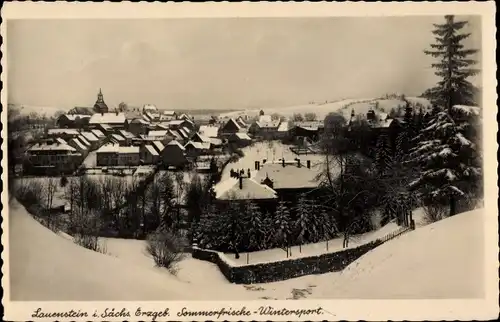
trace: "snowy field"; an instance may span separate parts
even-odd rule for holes
[[[348,99],[325,103],[308,104],[302,105],[264,109],[265,114],[270,115],[274,113],[277,113],[286,117],[290,118],[293,114],[298,113],[303,114],[312,112],[317,115],[318,119],[322,120],[331,112],[336,112],[340,111],[346,117],[350,117],[351,110],[354,108],[356,114],[366,114],[370,106],[374,105],[375,101],[379,101],[379,108],[383,108],[386,113],[390,112],[391,108],[397,108],[398,104],[404,106],[404,101],[397,99],[381,99],[359,98],[357,99]],[[240,115],[256,116],[260,112],[259,108],[254,110],[247,110],[224,113],[220,115],[221,118],[230,117],[237,117]],[[430,104],[426,99],[418,97],[407,97],[406,99],[411,102],[416,103],[418,102],[430,108]],[[354,103],[356,103],[346,108],[343,108],[347,105]]]
[[[364,255],[341,272],[305,276],[284,281],[264,284],[246,285],[230,284],[222,275],[215,264],[188,257],[180,263],[178,275],[173,276],[163,269],[155,268],[152,260],[144,251],[144,241],[116,239],[106,239],[107,255],[89,251],[50,231],[33,219],[18,202],[10,202],[9,216],[10,254],[9,258],[11,291],[11,300],[115,300],[222,300],[359,298],[374,299],[401,298],[468,298],[482,296],[483,286],[480,281],[483,274],[483,210],[478,210],[462,214],[417,229],[393,240]]]
[[[230,169],[239,170],[244,169],[245,173],[250,169],[252,178],[256,175],[255,165],[255,161],[260,161],[262,167],[262,160],[265,159],[269,162],[276,162],[283,157],[287,160],[292,161],[298,156],[290,150],[291,145],[285,145],[278,141],[271,141],[267,142],[257,142],[250,146],[243,148],[244,156],[234,163],[229,163],[223,171],[221,180],[215,187],[216,194],[219,196],[228,189],[232,187],[236,183],[235,179],[230,177]],[[323,156],[312,154],[310,155],[301,155],[300,158],[304,164],[306,160],[310,160],[313,164],[323,160]]]

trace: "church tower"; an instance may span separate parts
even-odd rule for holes
[[[99,92],[97,96],[97,100],[94,106],[94,111],[97,113],[106,113],[108,112],[108,108],[104,101],[103,96],[101,89],[99,89]]]

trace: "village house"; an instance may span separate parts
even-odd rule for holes
[[[99,92],[97,96],[97,100],[95,104],[94,105],[94,111],[97,113],[108,113],[108,107],[104,101],[103,96],[101,89],[99,89]]]
[[[232,118],[231,118],[224,124],[223,124],[219,130],[218,136],[222,138],[226,138],[235,133],[242,132],[242,128],[238,123],[237,121]]]
[[[281,122],[276,132],[276,138],[281,140],[289,138],[289,123],[285,121],[283,122]]]
[[[217,116],[211,116],[208,122],[209,125],[217,125],[219,122],[219,117]]]
[[[171,166],[177,168],[182,168],[188,165],[189,162],[186,157],[185,153],[185,149],[177,140],[172,140],[167,144],[163,150],[161,155],[163,163],[167,168]]]
[[[73,115],[86,115],[90,116],[94,114],[94,112],[92,107],[84,107],[76,106],[67,112],[66,114]]]
[[[227,180],[234,181],[234,184],[230,186],[230,188],[220,193],[220,194],[216,199],[216,206],[221,207],[227,206],[228,203],[233,202],[245,202],[250,201],[256,203],[260,208],[263,213],[274,213],[278,199],[278,195],[276,191],[268,186],[260,183],[257,181],[245,175],[242,175],[235,179],[233,178]]]
[[[148,140],[155,141],[159,141],[163,142],[172,140],[174,137],[173,133],[170,132],[172,131],[166,130],[151,130],[153,131],[149,131],[147,135],[148,139]]]
[[[251,144],[252,143],[252,139],[251,138],[247,133],[240,132],[238,133],[234,133],[228,137],[228,143],[237,145],[239,147],[245,147]]]
[[[130,132],[125,130],[120,130],[119,129],[118,134],[124,138],[125,138],[125,144],[127,145],[131,145],[133,140],[137,137],[136,136]]]
[[[142,113],[146,113],[147,112],[155,114],[158,114],[158,110],[156,106],[152,104],[145,104],[142,109]]]
[[[174,111],[164,111],[162,114],[163,117],[167,120],[173,120],[177,119],[177,113]]]
[[[210,143],[208,142],[200,142],[190,141],[184,146],[186,153],[186,155],[190,157],[195,157],[206,154],[209,152],[210,148]]]
[[[61,144],[58,142],[45,142],[36,144],[27,149],[26,153],[27,155],[26,161],[23,165],[23,171],[28,174],[55,175],[68,174],[72,173],[78,168],[82,161],[82,155],[73,147],[67,144]]]
[[[317,165],[313,165],[310,160],[303,161],[299,159],[288,161],[281,159],[280,163],[266,163],[261,165],[260,161],[256,161],[255,170],[258,171],[255,177],[255,181],[265,184],[277,192],[279,199],[295,203],[300,195],[306,193],[313,197],[314,193],[319,185],[317,178],[320,170]]]
[[[242,116],[239,116],[236,120],[236,121],[238,124],[239,125],[243,128],[247,128],[248,126],[248,125],[245,120],[244,120]]]
[[[87,149],[90,150],[91,144],[83,135],[84,134],[81,134],[77,137],[80,142],[82,142]]]
[[[58,117],[56,121],[56,125],[60,128],[83,128],[87,126],[91,116],[90,115],[70,114],[63,114]]]
[[[293,138],[307,137],[312,141],[318,141],[324,131],[324,123],[320,121],[305,121],[303,122],[295,122],[289,132],[290,137]]]
[[[193,121],[193,117],[185,113],[182,114],[176,119],[181,120],[187,120],[192,122]]]
[[[149,130],[149,122],[148,122],[142,118],[134,118],[134,119],[127,121],[126,129],[131,133],[135,135],[136,136],[138,136],[142,134],[146,134]]]
[[[143,144],[140,148],[140,156],[141,164],[157,164],[159,160],[160,156],[159,152],[157,151],[153,145],[147,144]]]
[[[124,129],[126,120],[124,113],[117,112],[107,113],[101,112],[103,113],[97,113],[92,116],[89,121],[89,127],[94,128],[99,128],[99,126],[105,131],[109,131],[109,128],[102,128],[103,125],[107,125],[109,127],[113,129]]]
[[[77,137],[80,135],[80,131],[76,129],[61,129],[55,128],[57,129],[48,129],[47,132],[47,138],[51,139],[60,138],[61,138],[67,141],[72,138]]]
[[[190,132],[194,130],[195,128],[194,122],[189,119],[180,119],[178,120],[173,120],[168,123],[169,128],[173,130],[177,130],[183,128],[188,129]]]
[[[108,144],[101,146],[96,152],[96,160],[97,166],[138,166],[140,163],[140,147],[136,146],[120,146],[116,144]]]
[[[260,138],[267,140],[271,140],[279,138],[278,130],[279,127],[282,121],[278,120],[268,120],[267,116],[262,115],[259,120],[254,122],[249,128],[248,131],[252,136]]]

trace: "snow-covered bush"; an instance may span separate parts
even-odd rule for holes
[[[98,213],[94,211],[75,209],[70,216],[68,230],[73,237],[73,241],[77,244],[85,248],[102,253],[106,253],[106,248],[99,238],[99,234],[101,226],[101,220]]]
[[[185,256],[183,250],[185,243],[181,237],[168,230],[158,230],[147,236],[147,251],[153,258],[157,266],[167,268],[172,274],[176,274],[178,270],[177,265]]]
[[[445,218],[447,215],[447,210],[446,206],[444,206],[438,203],[433,203],[435,204],[431,204],[425,205],[423,206],[424,214],[424,218],[425,222],[429,224],[440,220]]]

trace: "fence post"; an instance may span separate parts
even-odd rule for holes
[[[247,258],[247,264],[249,264],[249,254],[248,251],[246,255],[248,256],[246,256]]]

